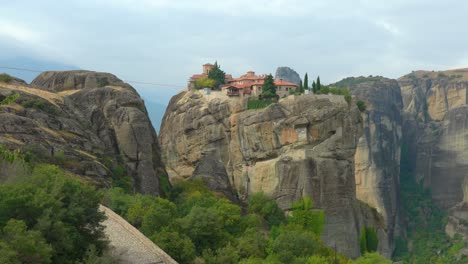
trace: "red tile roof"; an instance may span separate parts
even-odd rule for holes
[[[200,78],[205,77],[207,76],[204,74],[195,74],[191,76],[190,79],[191,80],[193,81]]]
[[[294,83],[289,82],[281,80],[275,80],[274,82],[276,86],[292,86],[296,87],[298,86]]]

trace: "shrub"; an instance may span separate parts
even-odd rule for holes
[[[367,107],[366,103],[364,101],[360,100],[358,100],[356,104],[359,110],[362,112],[366,111]]]
[[[256,109],[260,109],[265,108],[270,105],[276,102],[274,101],[276,100],[269,99],[266,99],[262,100],[250,100],[248,101],[248,105],[247,109],[251,110]]]
[[[21,102],[21,105],[26,108],[33,108],[38,110],[43,111],[49,114],[57,114],[58,112],[58,108],[54,105],[42,99],[39,99],[35,98],[37,99],[32,99]]]
[[[360,246],[361,254],[365,254],[367,252],[373,252],[377,251],[378,245],[378,237],[376,232],[374,228],[370,227],[365,227],[367,228],[362,229],[361,233],[360,242]]]
[[[215,86],[216,82],[216,81],[207,77],[203,77],[196,80],[195,79],[194,85],[195,89],[200,90],[198,89],[208,88],[212,88]]]
[[[5,97],[1,102],[0,100],[0,105],[9,105],[14,103],[20,96],[21,95],[14,93],[16,94],[7,95],[9,96]]]
[[[110,84],[107,78],[108,77],[101,77],[96,79],[96,83],[98,88],[104,87]]]
[[[307,230],[312,231],[315,235],[320,236],[323,230],[324,225],[325,221],[325,214],[323,210],[317,210],[313,211],[313,200],[309,197],[305,197],[299,201],[295,202],[291,205],[292,213],[288,218],[288,223],[298,225]]]
[[[350,105],[352,100],[352,96],[348,94],[346,96],[345,94],[345,98],[344,96],[346,102],[348,103],[348,107]]]
[[[318,252],[319,246],[314,235],[310,232],[304,230],[292,229],[287,228],[290,230],[284,230],[280,231],[280,233],[275,239],[271,241],[269,249],[270,254],[274,255],[283,263],[292,263],[296,258],[301,257],[307,257],[315,254]]]
[[[445,78],[449,77],[445,74],[441,72],[439,73],[438,73],[437,77],[440,78]]]
[[[10,75],[3,73],[1,74],[0,75],[0,82],[10,83],[13,79]]]
[[[17,251],[19,247],[30,247],[25,243],[36,243],[34,247],[39,247],[41,252],[51,252],[50,256],[52,263],[73,263],[82,259],[90,246],[94,246],[98,252],[102,252],[106,245],[102,223],[105,217],[98,209],[100,197],[94,188],[82,184],[65,176],[63,171],[54,166],[42,165],[34,168],[30,176],[16,182],[0,185],[0,228],[6,229],[14,218],[20,222],[15,222],[12,230],[17,240],[11,238],[12,234],[4,241]],[[33,260],[25,263],[51,263],[43,260]],[[18,246],[13,245],[14,241],[18,241]],[[44,241],[44,245],[40,245],[40,241]],[[40,253],[45,256],[49,254]]]
[[[270,227],[272,226],[279,225],[285,222],[285,217],[283,212],[278,206],[276,202],[263,193],[259,192],[254,194],[249,198],[248,203],[248,208],[249,212],[258,214],[263,217]]]
[[[355,264],[392,264],[392,261],[387,259],[379,254],[377,253],[366,253],[365,255],[359,258],[354,261]]]

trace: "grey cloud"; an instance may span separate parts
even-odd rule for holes
[[[465,12],[468,8],[468,3],[452,0],[441,2],[434,2],[416,0],[372,1],[368,0],[354,1],[337,0],[321,1],[268,1],[226,0],[222,1],[114,0],[33,1],[19,0],[2,4],[0,11],[8,21],[17,22],[41,36],[40,43],[19,43],[5,37],[0,38],[0,46],[11,55],[41,56],[48,59],[89,69],[112,72],[128,80],[184,85],[191,74],[199,72],[202,63],[217,60],[225,71],[238,75],[248,70],[254,70],[260,73],[273,73],[277,66],[287,65],[292,67],[302,74],[319,75],[327,83],[349,75],[382,75],[396,78],[412,70],[458,67],[468,60]],[[164,101],[178,88],[142,87],[145,93],[155,94],[154,98]]]

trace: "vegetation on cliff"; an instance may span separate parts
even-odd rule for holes
[[[202,181],[195,180],[176,184],[169,199],[158,198],[141,195],[131,195],[118,188],[111,189],[106,193],[104,201],[109,207],[127,218],[129,222],[136,226],[169,254],[181,263],[302,263],[306,259],[315,254],[330,257],[334,255],[331,249],[327,247],[321,242],[319,237],[324,221],[323,212],[317,212],[310,210],[312,204],[311,200],[307,199],[294,205],[291,216],[287,218],[273,200],[261,193],[256,194],[251,197],[245,209],[223,198],[218,197],[205,186]]]
[[[257,193],[251,196],[246,205],[242,207],[210,191],[201,180],[195,180],[177,183],[167,199],[159,198],[140,194],[132,195],[119,188],[114,188],[105,192],[104,203],[118,213],[123,216],[170,255],[181,263],[328,263],[344,263],[353,263],[349,259],[337,254],[323,243],[320,238],[325,219],[324,211],[318,210],[313,210],[313,201],[309,198],[305,198],[291,205],[291,212],[287,217],[274,201],[262,193]],[[359,261],[364,261],[376,255],[363,256]],[[387,263],[383,257],[383,262],[372,263]]]
[[[203,77],[196,80],[195,79],[194,85],[195,89],[200,90],[198,89],[208,88],[212,88],[215,86],[216,82],[216,81],[207,77]]]
[[[0,263],[77,263],[81,261],[85,261],[91,250],[97,255],[101,254],[106,245],[101,222],[105,217],[98,209],[101,197],[92,187],[66,176],[65,172],[52,165],[41,165],[33,168],[29,176],[0,185]]]
[[[270,74],[265,77],[264,82],[262,86],[262,98],[268,99],[271,98],[276,98],[277,94],[276,93],[277,88],[274,82],[274,79],[272,75]]]
[[[464,242],[461,237],[456,236],[453,238],[448,237],[445,232],[445,226],[447,222],[447,213],[440,209],[432,200],[430,190],[424,187],[423,182],[417,183],[414,179],[413,172],[409,162],[408,150],[406,146],[402,146],[401,171],[400,177],[401,187],[401,199],[407,224],[407,239],[397,238],[396,247],[393,258],[404,263],[412,263],[416,264],[437,263],[437,264],[450,263],[456,264],[468,263],[468,256],[460,254],[460,250],[468,246],[468,243]]]
[[[214,88],[218,88],[220,85],[225,83],[225,72],[221,70],[221,69],[217,62],[216,61],[213,67],[208,73],[208,79],[214,80]]]

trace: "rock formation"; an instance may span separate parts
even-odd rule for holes
[[[277,80],[281,79],[285,81],[294,83],[298,86],[301,80],[301,79],[298,73],[292,69],[288,67],[278,67],[275,74],[275,79]]]
[[[124,175],[132,176],[135,190],[143,193],[157,195],[161,194],[159,179],[167,176],[161,162],[157,136],[149,120],[143,101],[132,87],[111,74],[85,71],[67,71],[65,72],[43,72],[29,86],[24,83],[0,83],[0,101],[17,94],[18,98],[12,102],[0,106],[0,143],[12,148],[20,148],[25,152],[32,153],[34,158],[49,161],[63,167],[100,185],[109,186]]]
[[[418,71],[407,75],[399,79],[403,97],[404,109],[404,132],[409,131],[405,135],[404,145],[406,149],[409,160],[408,166],[413,170],[417,181],[423,182],[425,186],[430,188],[433,200],[443,208],[448,210],[450,214],[449,223],[447,229],[452,236],[457,231],[468,237],[467,228],[461,228],[459,224],[468,221],[467,200],[468,176],[465,172],[468,168],[468,101],[468,68],[450,71],[438,72]]]
[[[351,94],[366,102],[367,111],[362,114],[364,126],[364,132],[359,141],[355,157],[355,173],[357,198],[376,208],[378,212],[383,215],[389,235],[388,245],[393,245],[393,237],[402,235],[399,194],[400,161],[400,147],[402,139],[402,99],[399,85],[397,81],[381,77],[359,77],[345,79],[333,85],[348,88]]]
[[[185,91],[173,97],[166,112],[159,137],[163,159],[172,180],[192,177],[196,166],[203,160],[206,151],[214,152],[218,160],[222,162],[229,177],[230,184],[236,189],[240,197],[245,199],[253,193],[262,191],[276,199],[281,208],[287,210],[292,202],[306,196],[311,196],[317,207],[325,210],[327,215],[323,237],[324,241],[350,257],[359,257],[359,237],[362,227],[373,226],[378,230],[380,251],[388,256],[391,252],[383,219],[377,212],[356,199],[354,168],[354,157],[358,141],[362,134],[362,120],[361,115],[355,104],[348,104],[342,96],[320,95],[290,96],[262,110],[246,110],[246,100],[231,100],[211,95],[206,96],[197,91]]]

